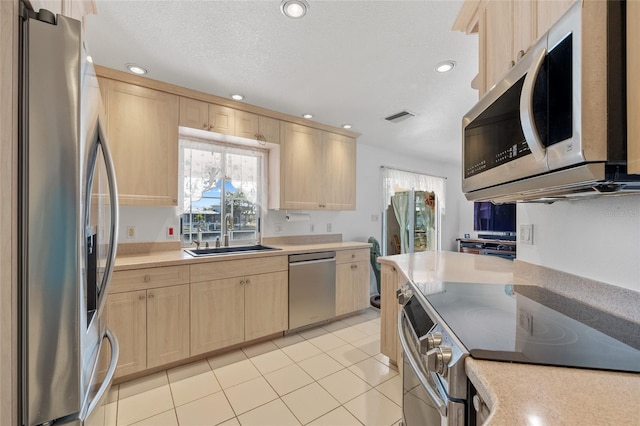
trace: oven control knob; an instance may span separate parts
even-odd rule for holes
[[[427,334],[421,341],[420,344],[420,350],[421,354],[427,354],[428,351],[437,347],[442,343],[442,333],[437,332]]]
[[[439,346],[435,348],[428,351],[426,355],[427,361],[427,367],[428,371],[436,373],[446,378],[448,371],[448,364],[452,357],[452,351],[450,347],[444,346]]]
[[[442,341],[442,334],[438,332],[434,332],[427,335],[427,351],[435,348],[441,345]]]

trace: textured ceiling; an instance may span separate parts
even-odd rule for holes
[[[477,101],[477,92],[469,87],[477,71],[477,38],[450,30],[462,3],[458,1],[389,1],[309,0],[310,10],[303,19],[294,20],[284,17],[279,10],[280,0],[244,1],[132,1],[96,0],[98,15],[88,17],[86,24],[88,45],[95,63],[123,71],[125,63],[137,63],[149,69],[148,77],[225,97],[233,93],[245,94],[244,102],[297,116],[307,112],[314,114],[313,120],[335,126],[351,123],[354,131],[361,132],[358,142],[432,160],[460,163],[460,137],[461,117]],[[387,122],[383,118],[405,109],[415,112],[418,116],[395,124]],[[437,63],[449,59],[456,61],[457,67],[450,73],[440,75],[432,70]]]

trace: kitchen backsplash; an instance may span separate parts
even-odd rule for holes
[[[176,207],[168,207],[120,206],[120,219],[119,240],[120,244],[174,241],[179,241],[179,213]],[[263,215],[263,237],[275,237],[297,235],[310,235],[342,233],[345,226],[345,220],[353,212],[317,211],[304,212],[306,221],[287,221],[285,211],[268,210]],[[174,236],[169,236],[169,227],[174,229]]]
[[[530,263],[640,292],[640,196],[632,196],[610,197],[577,201],[560,201],[553,204],[519,204],[517,210],[517,225],[533,224],[533,245],[518,244],[518,259]]]

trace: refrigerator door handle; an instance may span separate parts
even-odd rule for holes
[[[94,397],[88,405],[86,412],[82,419],[87,419],[103,399],[110,387],[114,377],[119,356],[119,345],[117,340],[110,330],[106,328],[104,337],[106,337],[109,342],[111,350],[111,355],[109,365],[104,379]]]
[[[98,142],[101,146],[106,165],[106,171],[109,189],[110,199],[110,212],[111,214],[109,246],[105,266],[105,270],[99,292],[96,310],[98,316],[100,316],[105,303],[109,285],[114,266],[117,248],[119,217],[118,193],[116,179],[115,169],[112,156],[99,118],[98,123]]]

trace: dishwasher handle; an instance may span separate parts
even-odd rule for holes
[[[322,259],[305,261],[301,261],[292,263],[290,261],[289,266],[292,267],[301,266],[305,266],[313,264],[324,263],[335,262],[335,258],[329,258],[325,259]]]
[[[289,265],[297,263],[303,263],[307,264],[311,261],[319,261],[321,260],[326,261],[330,261],[335,260],[336,255],[335,251],[329,251],[325,252],[318,252],[297,254],[289,255]]]

